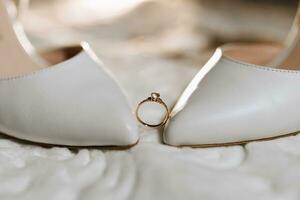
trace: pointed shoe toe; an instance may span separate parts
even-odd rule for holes
[[[10,136],[35,142],[59,145],[76,146],[129,146],[135,144],[138,140],[137,126],[134,117],[127,100],[117,84],[104,70],[89,49],[85,48],[71,59],[70,59],[50,67],[22,76],[4,79],[0,79],[0,131]]]
[[[298,106],[300,99],[299,91],[300,79],[300,72],[296,70],[281,69],[246,63],[238,61],[223,55],[223,49],[219,48],[214,55],[200,71],[191,82],[186,89],[171,112],[171,118],[164,130],[164,142],[169,145],[202,147],[241,144],[252,141],[267,140],[295,134],[300,131],[300,116]]]

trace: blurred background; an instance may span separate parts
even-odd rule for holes
[[[29,4],[23,3],[22,21],[29,36],[36,48],[41,49],[53,46],[72,44],[82,40],[88,41],[109,70],[124,89],[133,105],[152,91],[158,91],[167,96],[167,104],[172,105],[192,78],[207,60],[217,46],[230,42],[282,42],[290,28],[297,9],[297,0],[161,0],[31,0]]]

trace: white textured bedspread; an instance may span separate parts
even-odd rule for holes
[[[198,199],[213,200],[223,199],[276,200],[282,199],[289,200],[298,200],[300,196],[300,136],[296,136],[267,142],[256,142],[241,146],[200,149],[170,147],[162,144],[160,134],[154,129],[145,129],[141,127],[140,142],[134,147],[128,150],[116,151],[93,149],[85,149],[73,150],[58,147],[48,148],[27,144],[21,144],[16,141],[0,138],[0,200],[33,200],[37,199],[50,200],[124,200],[165,200]],[[93,25],[82,27],[80,23],[87,23],[70,17],[66,19],[62,14],[72,13],[75,18],[78,7],[73,7],[61,11],[59,6],[51,5],[46,6],[47,11],[36,7],[25,21],[30,32],[32,40],[37,47],[44,47],[56,44],[63,44],[84,39],[90,42],[92,46],[123,88],[134,110],[137,102],[148,96],[150,92],[155,91],[160,92],[168,105],[172,106],[184,88],[208,57],[209,44],[214,41],[211,35],[195,28],[197,21],[191,19],[191,13],[186,11],[190,8],[181,5],[180,20],[175,20],[180,15],[163,5],[151,3],[146,3],[112,23]],[[51,15],[55,11],[59,11],[61,15]],[[80,18],[87,21],[91,19]]]

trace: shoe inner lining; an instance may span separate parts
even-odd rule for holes
[[[30,47],[24,45],[28,43],[25,41],[23,42],[18,40],[22,38],[22,31],[17,23],[12,21],[12,16],[10,16],[9,11],[14,11],[10,7],[10,2],[4,0],[0,0],[0,58],[1,64],[0,73],[0,77],[8,77],[20,75],[29,72],[45,67],[33,61],[29,56],[26,50],[30,51]]]
[[[45,52],[40,55],[32,56],[35,53],[33,48],[27,38],[22,28],[18,23],[17,20],[13,20],[12,13],[15,9],[14,5],[9,1],[5,0],[0,0],[0,78],[5,78],[18,76],[30,73],[63,61],[72,57],[82,51],[82,47],[80,45],[58,49],[54,49],[49,52]],[[38,59],[34,58],[38,57]],[[41,62],[37,62],[40,60]]]
[[[228,57],[236,60],[257,65],[269,66],[280,69],[293,70],[300,70],[300,42],[296,42],[295,46],[291,49],[287,57],[277,66],[272,66],[272,62],[276,57],[280,56],[283,52],[288,50],[277,44],[237,44],[228,46],[223,49],[223,54]]]

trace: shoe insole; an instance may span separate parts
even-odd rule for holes
[[[224,48],[224,55],[226,56],[234,59],[240,61],[257,65],[266,65],[272,61],[281,51],[281,47],[279,45],[265,44],[232,44],[229,46]]]

